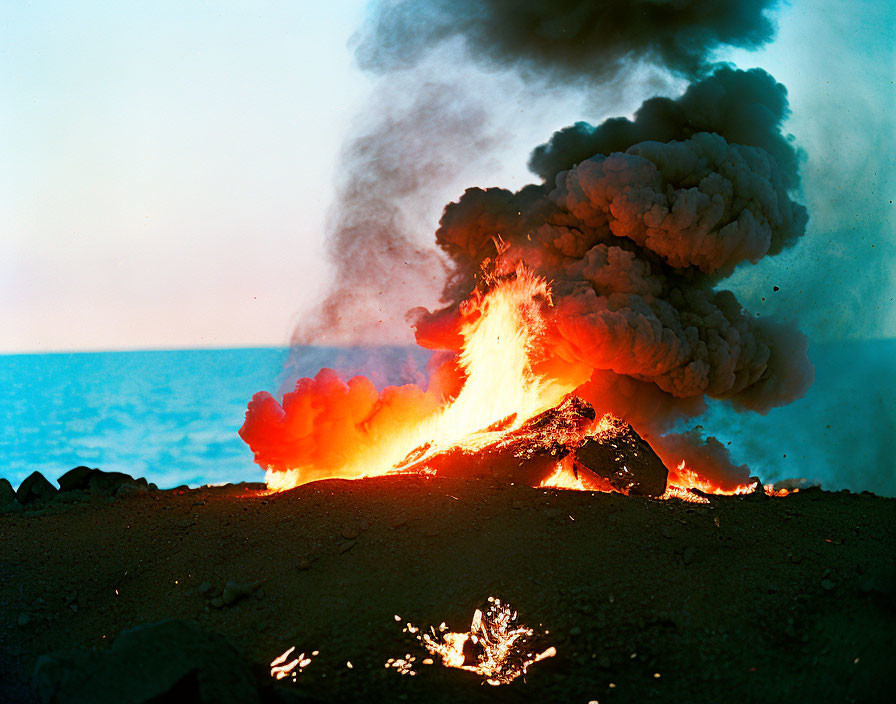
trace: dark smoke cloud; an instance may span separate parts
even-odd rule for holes
[[[713,132],[722,135],[731,143],[761,148],[776,161],[779,173],[786,187],[793,188],[798,184],[801,155],[791,136],[782,132],[782,124],[789,114],[786,88],[761,69],[741,71],[723,65],[704,79],[690,85],[680,97],[674,99],[658,96],[645,101],[631,120],[623,117],[608,119],[596,127],[582,121],[556,132],[547,143],[536,148],[530,157],[529,168],[546,181],[553,181],[556,174],[596,154],[607,154],[624,151],[637,143],[647,141],[667,142],[687,139],[700,132]]]
[[[780,121],[787,109],[786,96],[764,72],[743,73],[724,68],[693,87],[689,99],[664,103],[676,117],[662,124],[688,125],[692,136],[681,141],[645,141],[629,145],[617,134],[613,142],[625,151],[593,155],[556,174],[551,183],[528,186],[516,193],[501,189],[468,189],[460,200],[447,207],[435,237],[455,267],[445,295],[453,302],[445,311],[418,317],[418,341],[431,347],[449,347],[456,342],[456,306],[476,285],[481,261],[495,255],[495,237],[510,245],[500,258],[506,262],[524,262],[554,282],[552,353],[564,360],[596,371],[581,392],[596,404],[652,431],[661,431],[682,415],[701,411],[703,397],[726,399],[739,408],[764,412],[803,396],[813,378],[805,337],[793,327],[749,315],[730,291],[715,288],[740,265],[757,262],[792,246],[806,230],[806,209],[791,199],[789,187],[798,180],[796,150],[780,132]],[[723,110],[707,113],[703,96],[719,86],[753,85],[752,98],[776,94],[775,110],[760,124],[746,127]],[[655,98],[631,121],[576,132],[589,144],[602,143],[621,124],[633,140],[653,133],[639,117],[651,114],[658,102]],[[732,131],[758,145],[731,144],[723,137]],[[781,153],[783,165],[761,145]],[[644,404],[653,411],[649,418],[638,408]],[[700,124],[717,132],[692,131]],[[616,376],[617,384],[608,383],[607,372]],[[545,148],[537,154],[559,153]]]
[[[572,84],[607,80],[639,60],[662,65],[679,74],[694,75],[706,67],[708,55],[721,45],[754,48],[770,40],[776,28],[767,13],[779,3],[775,0],[606,0],[597,3],[589,0],[387,0],[371,4],[370,20],[357,38],[359,63],[365,68],[381,72],[415,64],[444,41],[462,36],[469,56],[476,61],[501,69],[512,68],[525,77],[543,77],[554,83]]]

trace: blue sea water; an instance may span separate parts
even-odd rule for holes
[[[411,381],[430,355],[426,351],[401,348],[351,349],[307,347],[292,353],[284,348],[153,351],[0,355],[0,477],[7,477],[14,486],[36,469],[53,481],[65,471],[80,464],[144,477],[162,487],[263,480],[263,471],[253,463],[251,451],[236,433],[244,421],[247,404],[255,392],[265,390],[279,396],[301,376],[312,376],[326,365],[348,375],[365,370],[380,384]]]
[[[162,487],[259,480],[264,476],[237,432],[243,421],[247,402],[256,391],[266,390],[279,397],[300,376],[310,376],[326,365],[348,373],[365,371],[379,384],[413,381],[429,355],[421,350],[382,348],[374,351],[308,347],[291,354],[284,348],[10,355],[0,357],[0,473],[15,485],[36,469],[52,480],[70,468],[82,464],[146,477]],[[825,488],[861,490],[896,496],[896,340],[812,346],[809,353],[816,367],[816,382],[805,398],[765,415],[735,413],[724,403],[712,403],[708,414],[694,422],[729,445],[735,461],[747,464],[766,481],[795,477],[819,480]]]

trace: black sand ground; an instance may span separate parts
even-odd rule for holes
[[[783,498],[717,497],[708,505],[491,484],[479,481],[395,477],[357,481],[325,481],[274,496],[242,487],[152,492],[115,500],[104,498],[0,516],[0,699],[36,701],[31,674],[40,655],[64,648],[104,649],[124,628],[168,618],[195,620],[204,629],[222,634],[263,672],[271,659],[291,646],[320,653],[298,677],[262,694],[272,700],[354,701],[733,702],[861,702],[893,700],[896,657],[895,499],[809,490]],[[471,615],[491,594],[513,604],[525,624],[550,631],[541,644],[556,646],[558,656],[532,666],[526,679],[501,688],[482,685],[474,674],[421,664],[417,677],[403,677],[383,666],[386,660],[409,652],[426,656],[393,618],[395,614],[418,625],[468,626]],[[251,582],[264,580],[252,596],[218,609],[212,602],[228,581]]]

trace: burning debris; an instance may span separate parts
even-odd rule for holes
[[[277,657],[270,664],[270,673],[271,677],[277,680],[281,680],[287,677],[291,677],[295,681],[297,677],[311,662],[313,657],[319,654],[318,651],[313,651],[307,658],[304,652],[295,657],[291,657],[297,647],[293,646]]]
[[[509,683],[526,674],[529,667],[542,660],[556,655],[556,649],[551,646],[537,654],[530,646],[535,630],[516,623],[518,615],[510,606],[493,597],[488,597],[489,605],[485,613],[478,609],[474,613],[470,629],[466,632],[451,632],[444,622],[438,628],[432,627],[428,633],[407,622],[404,631],[414,635],[418,642],[435,658],[439,658],[445,667],[464,669],[480,676],[489,684],[495,686]],[[387,668],[393,668],[403,675],[415,675],[414,665],[416,657],[407,653],[404,658],[390,659],[386,664]],[[432,664],[433,659],[424,659],[424,664]]]
[[[582,488],[633,494],[662,496],[666,488],[667,469],[653,450],[627,423],[607,414],[596,422],[594,407],[576,396],[569,396],[558,405],[532,418],[515,430],[505,431],[500,423],[482,432],[482,436],[495,436],[494,441],[483,446],[479,441],[471,447],[459,445],[434,455],[426,455],[426,446],[417,449],[396,468],[401,471],[418,471],[442,476],[487,477],[506,483],[518,482],[532,486],[544,486],[560,468],[569,467]]]

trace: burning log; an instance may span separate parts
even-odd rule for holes
[[[555,472],[562,461],[570,462],[574,472],[596,488],[640,495],[662,495],[665,489],[668,470],[650,446],[624,421],[608,415],[597,422],[594,407],[578,397],[569,395],[558,405],[533,417],[515,429],[510,429],[514,419],[510,418],[492,425],[472,437],[468,442],[442,449],[424,445],[413,451],[396,468],[401,471],[421,471],[447,477],[489,477],[501,482],[514,482],[537,486],[541,485]]]

